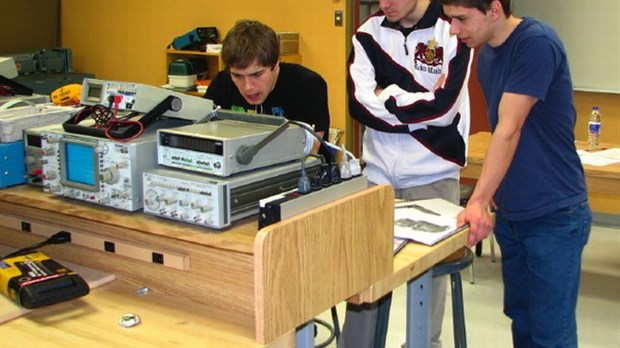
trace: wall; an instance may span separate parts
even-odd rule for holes
[[[594,1],[574,0],[513,0],[513,9],[516,16],[530,16],[548,23],[557,31],[565,46],[571,70],[574,85],[576,90],[620,93],[620,65],[617,60],[620,55],[620,0],[598,0]]]
[[[277,31],[291,31],[300,33],[300,53],[302,57],[302,64],[320,73],[326,80],[329,87],[329,104],[333,127],[345,129],[345,93],[346,35],[345,30],[348,20],[346,0],[300,1],[291,0],[283,1],[236,0],[215,1],[211,0],[136,0],[132,1],[118,0],[97,1],[63,0],[61,4],[61,45],[72,49],[74,70],[93,72],[100,79],[127,81],[158,85],[166,83],[167,73],[165,50],[174,38],[184,34],[197,27],[216,26],[222,38],[236,20],[244,18],[256,19],[267,23]],[[343,10],[345,22],[343,26],[335,27],[334,22],[334,10]]]
[[[59,6],[59,0],[31,0],[9,1],[4,0],[0,15],[0,21],[1,25],[0,34],[0,55],[6,54],[29,53],[44,49],[48,49],[58,47],[59,25],[58,20]]]

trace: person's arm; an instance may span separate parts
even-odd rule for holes
[[[532,96],[510,93],[504,93],[499,104],[499,122],[491,137],[480,175],[474,190],[465,209],[458,215],[458,225],[460,226],[468,222],[470,226],[467,246],[472,246],[488,236],[492,229],[493,225],[488,209],[494,194],[505,175],[511,163],[518,145],[523,125],[531,109],[538,99]]]
[[[374,129],[387,132],[410,132],[409,126],[446,126],[452,123],[458,111],[458,99],[466,86],[471,58],[471,50],[454,37],[449,39],[443,49],[442,73],[437,75],[437,80],[423,87],[417,80],[402,78],[397,81],[382,81],[385,77],[377,78],[375,68],[366,51],[367,46],[369,50],[372,45],[367,42],[369,34],[354,35],[353,42],[353,50],[349,59],[348,89],[349,95],[349,108],[351,116],[363,124]],[[435,89],[437,82],[445,77],[441,88]]]

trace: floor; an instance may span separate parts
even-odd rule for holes
[[[597,348],[620,347],[620,228],[598,225],[593,227],[589,242],[584,252],[582,267],[582,280],[577,311],[580,348]],[[510,321],[501,312],[502,304],[501,258],[499,247],[495,248],[497,260],[494,264],[491,260],[489,243],[485,240],[482,256],[475,259],[475,284],[470,284],[471,274],[469,268],[462,273],[468,346],[476,348],[496,347],[511,347]],[[405,340],[405,287],[403,286],[394,291],[386,348],[398,348]],[[442,336],[443,348],[453,347],[451,303],[447,300]],[[328,334],[327,330],[320,326],[316,343],[324,342]],[[344,319],[344,304],[337,306],[341,326]],[[332,324],[329,311],[318,317]],[[326,347],[337,347],[334,341]]]

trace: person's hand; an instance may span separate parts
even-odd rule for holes
[[[475,245],[480,241],[486,238],[490,234],[493,227],[493,222],[487,206],[486,204],[476,204],[470,201],[464,210],[460,212],[457,218],[457,226],[462,226],[469,222],[470,227],[467,244],[468,248]]]
[[[379,97],[379,96],[384,89],[380,87],[376,87],[374,92],[377,97]]]

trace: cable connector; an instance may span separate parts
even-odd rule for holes
[[[68,242],[71,242],[71,233],[66,231],[61,231],[49,237],[46,244],[60,244]]]
[[[341,173],[339,167],[337,163],[331,163],[330,166],[330,171],[331,183],[334,184],[339,184],[341,181],[342,183]]]
[[[31,252],[36,249],[43,246],[53,244],[60,244],[72,241],[71,240],[71,233],[66,231],[60,231],[53,235],[47,239],[41,242],[36,243],[24,248],[18,250],[2,257],[1,259],[5,259],[11,257],[12,257]]]
[[[320,178],[319,180],[322,187],[327,187],[331,186],[332,182],[331,172],[330,167],[327,163],[322,163],[321,165]]]
[[[362,174],[362,170],[361,165],[359,159],[351,159],[349,162],[350,166],[351,174],[352,177],[356,177],[361,175]]]
[[[343,159],[340,166],[340,172],[342,180],[348,180],[352,178],[351,166],[349,161],[345,158],[343,158]]]
[[[302,172],[297,184],[297,189],[299,193],[304,194],[308,193],[312,191],[311,181],[304,169]]]
[[[119,94],[118,95],[114,95],[113,100],[113,102],[116,106],[119,105],[123,98],[123,96]]]

